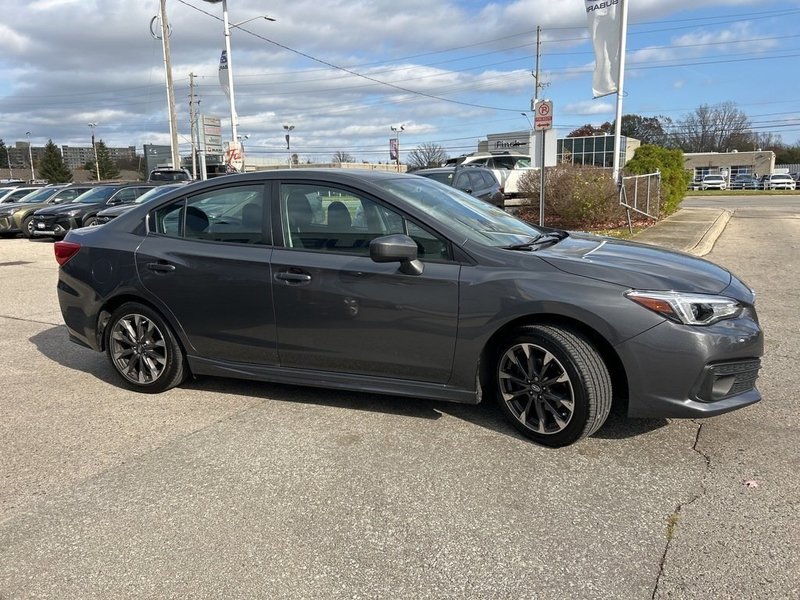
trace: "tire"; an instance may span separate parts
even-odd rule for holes
[[[157,393],[165,391],[182,383],[187,375],[186,360],[182,349],[170,327],[159,314],[147,306],[134,302],[128,302],[119,307],[112,315],[105,330],[105,343],[107,355],[113,367],[127,386],[137,391],[148,393]]]
[[[21,226],[22,233],[25,238],[29,238],[33,237],[33,216],[31,215],[23,219]]]
[[[89,227],[97,225],[97,218],[95,217],[90,217],[83,223],[83,227]]]
[[[561,447],[569,445],[596,432],[605,421],[611,408],[612,386],[608,368],[599,353],[589,341],[578,332],[556,326],[535,325],[523,327],[500,346],[495,363],[493,382],[496,398],[506,416],[523,435],[540,444],[551,447]]]

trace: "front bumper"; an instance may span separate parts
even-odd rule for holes
[[[710,326],[700,327],[686,326],[667,321],[619,345],[617,350],[627,372],[629,388],[628,414],[632,417],[667,418],[695,418],[719,415],[757,402],[762,398],[755,385],[763,352],[763,336],[754,310],[748,307],[740,318],[723,321]]]
[[[34,216],[33,221],[33,229],[32,234],[36,237],[64,237],[69,230],[80,226],[75,218],[61,215],[55,216],[48,215],[44,216]]]
[[[0,216],[0,233],[17,233],[21,232],[21,228],[15,221],[13,216]]]

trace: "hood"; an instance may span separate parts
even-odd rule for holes
[[[733,279],[730,272],[710,262],[687,254],[629,241],[572,232],[569,237],[556,244],[536,252],[537,256],[561,271],[636,289],[685,291],[716,294],[727,288]]]
[[[56,205],[48,206],[46,208],[42,208],[36,211],[37,214],[42,215],[63,214],[75,210],[79,210],[81,211],[96,208],[103,205],[102,203],[94,204],[69,202]]]

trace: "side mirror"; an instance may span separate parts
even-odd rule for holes
[[[400,271],[409,275],[422,275],[424,268],[422,262],[418,260],[418,251],[417,244],[409,236],[402,234],[394,234],[373,239],[369,244],[370,257],[373,261],[379,263],[400,262]]]

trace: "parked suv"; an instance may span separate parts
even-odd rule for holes
[[[763,181],[763,189],[768,190],[776,190],[780,189],[789,190],[796,190],[796,181],[788,174],[771,174],[766,176]]]
[[[138,205],[172,191],[177,188],[185,186],[187,182],[177,182],[168,184],[160,185],[149,190],[142,194],[132,203],[128,203],[104,208],[97,213],[94,224],[101,225],[108,222]]]
[[[735,176],[730,185],[730,190],[755,190],[759,189],[759,179],[751,175],[743,174]]]
[[[468,165],[459,167],[446,167],[415,170],[413,174],[429,178],[446,184],[470,194],[475,197],[500,207],[504,207],[504,195],[501,187],[491,170],[481,167]]]
[[[722,175],[716,174],[709,174],[704,176],[699,187],[704,190],[714,189],[723,190],[727,189],[727,184],[726,179]]]
[[[519,152],[503,151],[499,152],[477,152],[448,160],[445,166],[455,166],[462,165],[481,166],[490,169],[502,188],[505,183],[512,171],[525,167],[530,167],[531,163],[530,156]]]
[[[147,182],[150,183],[178,182],[185,181],[192,181],[192,176],[187,170],[183,169],[161,168],[155,168],[150,173]]]
[[[86,184],[84,185],[60,185],[41,188],[37,191],[30,192],[23,198],[16,203],[0,204],[0,237],[13,236],[20,232],[26,237],[30,238],[33,234],[33,212],[51,205],[60,205],[70,202],[82,194],[92,189],[92,185]]]
[[[131,183],[100,185],[79,196],[69,203],[40,209],[33,213],[32,230],[32,235],[38,237],[46,237],[63,238],[70,229],[78,228],[95,224],[96,215],[103,207],[131,203],[139,196],[155,186],[151,184]]]

